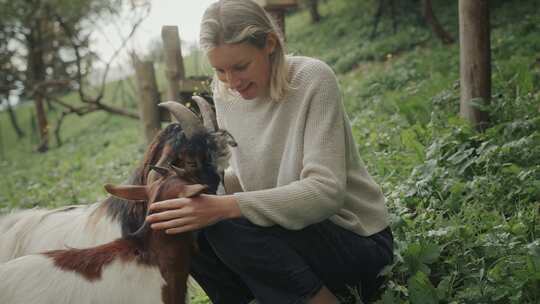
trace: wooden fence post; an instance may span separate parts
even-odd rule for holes
[[[298,6],[297,0],[255,0],[258,4],[262,6],[273,18],[276,22],[282,33],[284,41],[286,36],[285,21],[285,14],[286,10],[290,8],[294,8]]]
[[[491,61],[490,38],[489,7],[489,0],[459,0],[460,65],[460,88],[461,92],[460,105],[460,115],[469,121],[480,131],[484,130],[488,126],[489,118],[488,113],[472,105],[471,101],[486,105],[490,103],[491,87]]]
[[[185,73],[181,49],[181,45],[178,28],[177,26],[163,26],[161,33],[163,43],[165,59],[165,72],[168,83],[167,100],[179,101],[180,83],[181,80],[185,79]]]
[[[153,66],[153,62],[149,61],[140,61],[134,58],[133,60],[133,64],[135,68],[139,98],[139,110],[145,137],[146,144],[149,144],[155,135],[160,129],[160,118],[158,104],[160,99],[156,81],[154,68]]]

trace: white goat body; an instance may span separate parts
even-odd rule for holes
[[[102,204],[97,203],[90,205],[68,206],[52,210],[34,209],[19,211],[6,215],[0,219],[0,250],[0,263],[26,255],[57,249],[89,247],[109,242],[121,236],[121,229],[119,224],[109,216],[103,214],[99,208]]]
[[[21,257],[0,265],[0,303],[5,304],[67,304],[71,303],[86,304],[107,303],[124,304],[134,304],[161,303],[161,291],[164,281],[160,273],[159,269],[134,263],[125,262],[116,258],[111,264],[104,268],[100,279],[92,281],[85,278],[78,273],[63,270],[54,265],[53,259],[43,254],[34,254]]]

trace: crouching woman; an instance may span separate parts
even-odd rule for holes
[[[200,228],[198,243],[200,251],[194,258],[191,273],[214,303],[225,304],[248,303],[255,299],[262,304],[311,303],[338,303],[336,295],[350,287],[359,287],[365,300],[382,284],[378,272],[392,261],[393,238],[388,223],[384,195],[367,171],[358,154],[335,74],[325,63],[313,58],[286,55],[283,40],[275,24],[260,6],[251,0],[220,0],[207,7],[201,23],[200,43],[215,71],[213,90],[219,126],[232,134],[239,146],[232,151],[231,165],[225,176],[226,195],[217,196],[207,195],[164,201],[151,205],[157,212],[148,218],[154,229],[163,229],[172,234]]]

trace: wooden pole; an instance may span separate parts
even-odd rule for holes
[[[167,100],[179,101],[180,83],[181,80],[185,79],[185,73],[181,49],[181,45],[178,28],[177,26],[163,26],[161,33],[164,48],[166,76],[168,83]]]
[[[258,4],[262,6],[276,22],[278,26],[282,33],[283,39],[286,40],[285,35],[286,37],[285,18],[285,11],[289,8],[293,8],[298,6],[298,0],[255,0]],[[317,0],[309,0],[308,5],[312,8],[314,4],[317,8]]]
[[[160,129],[160,120],[158,104],[160,99],[156,81],[153,63],[150,61],[139,61],[135,59],[133,61],[135,69],[139,96],[139,110],[146,142],[146,144],[149,144],[153,138]]]
[[[286,36],[285,31],[285,10],[282,8],[266,8],[266,10],[272,17],[276,22],[281,32],[283,39],[284,41]]]
[[[490,30],[488,0],[459,0],[459,21],[460,43],[460,88],[461,92],[460,105],[460,115],[472,123],[476,129],[482,131],[486,129],[488,125],[489,119],[488,113],[477,108],[470,102],[472,101],[486,105],[490,103],[491,89],[491,62],[490,39]]]

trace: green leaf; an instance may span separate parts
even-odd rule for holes
[[[437,244],[431,243],[423,243],[421,247],[421,252],[420,259],[423,263],[430,264],[435,262],[439,258],[441,250],[439,246]]]
[[[417,272],[414,276],[409,279],[408,282],[409,297],[412,304],[435,304],[439,303],[437,291],[428,279],[427,275],[421,272]]]
[[[382,304],[396,304],[400,303],[399,300],[390,289],[387,289],[384,293],[381,299],[382,300]]]
[[[451,276],[447,276],[443,278],[443,279],[438,285],[436,289],[437,290],[438,298],[441,299],[445,299],[449,296],[451,287],[452,287],[452,278]]]

